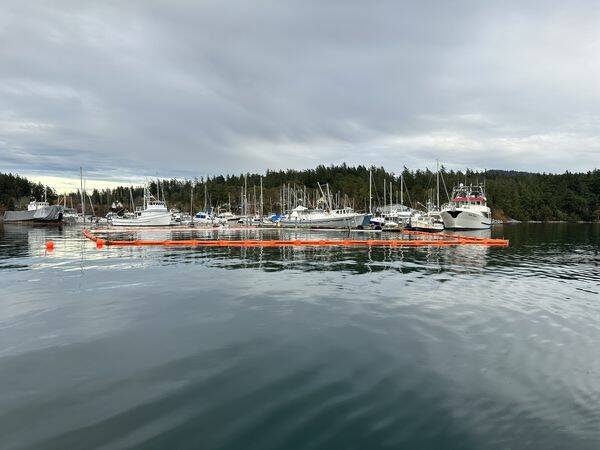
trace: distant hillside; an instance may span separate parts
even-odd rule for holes
[[[442,202],[447,201],[446,190],[451,191],[453,185],[460,182],[485,182],[489,202],[496,218],[524,220],[600,221],[600,169],[584,173],[544,174],[501,170],[456,172],[442,169],[443,179],[440,197]],[[263,178],[265,212],[278,211],[280,206],[281,185],[287,184],[298,189],[305,185],[312,199],[316,195],[317,183],[329,183],[332,195],[347,196],[347,202],[362,211],[368,207],[369,189],[369,169],[365,166],[352,167],[343,164],[339,166],[321,166],[306,170],[267,171]],[[194,184],[194,207],[196,211],[204,207],[205,191],[207,205],[215,207],[226,205],[231,199],[232,209],[239,208],[244,174],[183,181],[179,180],[165,180],[161,186],[169,206],[189,210],[191,188]],[[435,173],[428,170],[411,171],[405,168],[403,175],[405,185],[404,202],[415,207],[426,202],[428,198],[434,197]],[[20,200],[32,194],[39,198],[43,193],[43,186],[32,183],[22,177],[0,174],[0,205],[10,209]],[[389,184],[391,180],[394,201],[399,198],[400,174],[393,174],[380,167],[373,167],[373,190],[374,206],[383,202],[383,186],[386,182],[386,193],[389,200]],[[104,214],[115,199],[128,206],[130,202],[130,191],[128,187],[90,192],[97,214]],[[247,174],[248,202],[254,203],[254,191],[259,197],[260,174]],[[132,192],[136,204],[141,204],[142,190],[136,187]],[[74,192],[68,202],[78,206],[78,195]],[[150,188],[156,193],[156,182]]]

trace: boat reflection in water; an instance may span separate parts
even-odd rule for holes
[[[424,265],[435,271],[459,265],[461,270],[486,267],[490,247],[474,245],[461,246],[404,248],[400,246],[348,247],[224,247],[104,246],[100,250],[81,235],[81,229],[72,227],[37,227],[9,224],[4,224],[2,231],[4,240],[17,245],[4,245],[0,251],[0,258],[19,256],[38,256],[46,254],[55,258],[98,259],[140,258],[148,262],[153,261],[161,263],[199,263],[228,269],[253,268],[268,271],[290,270],[311,271],[347,271],[353,273],[364,273],[373,271],[390,270],[406,273]],[[231,228],[182,228],[139,228],[135,229],[119,228],[97,229],[93,232],[103,239],[116,240],[150,240],[154,241],[200,239],[222,240],[284,240],[377,239],[396,236],[383,233],[330,230]],[[491,237],[491,230],[460,233],[482,237]],[[55,247],[51,253],[45,252],[45,243],[48,239],[54,241]]]

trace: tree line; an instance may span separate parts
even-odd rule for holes
[[[343,164],[329,166],[319,165],[315,169],[299,170],[269,170],[263,175],[254,173],[215,176],[190,180],[170,179],[150,182],[151,193],[165,199],[169,207],[185,211],[209,208],[240,212],[244,199],[242,188],[246,185],[247,212],[252,213],[260,208],[260,186],[262,181],[263,191],[263,212],[281,212],[282,201],[289,202],[291,191],[297,200],[299,195],[313,204],[322,195],[318,187],[328,185],[331,196],[339,206],[351,206],[358,210],[369,210],[369,171],[372,178],[372,204],[374,208],[383,204],[385,191],[385,201],[397,203],[402,198],[404,204],[417,208],[436,198],[436,172],[428,169],[409,170],[405,167],[401,174],[386,171],[383,167],[351,166]],[[524,221],[600,221],[600,170],[578,173],[551,174],[496,170],[484,172],[471,170],[461,171],[448,170],[441,167],[440,200],[446,202],[453,186],[459,183],[485,183],[488,201],[495,218],[504,220],[509,218]],[[18,209],[24,207],[31,196],[41,200],[44,187],[17,175],[0,173],[0,209]],[[96,215],[104,215],[116,201],[121,202],[126,210],[142,203],[143,187],[123,186],[112,189],[95,189],[88,193],[86,211],[90,211],[90,202]],[[80,194],[74,191],[66,197],[66,205],[81,209]],[[60,197],[49,187],[47,194],[49,200],[57,201]],[[404,187],[401,191],[401,179]]]

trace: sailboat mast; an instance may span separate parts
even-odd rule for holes
[[[247,177],[247,173],[244,178],[244,216],[247,216]]]
[[[135,210],[133,196],[131,186],[129,187],[130,199],[131,212],[134,212]]]
[[[190,215],[193,219],[193,206],[194,188],[194,183],[192,180],[191,185],[190,204]]]
[[[263,200],[263,178],[261,174],[260,181],[260,216],[262,217],[264,213]]]
[[[403,184],[404,186],[403,177],[403,172],[401,173],[400,186],[400,204],[404,205],[403,204]]]
[[[436,160],[436,175],[437,193],[437,207],[439,210],[440,206],[440,198],[439,191],[440,193],[439,184],[439,160]]]
[[[369,169],[369,213],[372,214],[372,169]]]
[[[83,221],[85,224],[85,202],[83,186],[83,175],[82,168],[80,165],[80,191],[82,210]]]

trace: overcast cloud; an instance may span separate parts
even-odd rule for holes
[[[81,164],[96,178],[119,180],[146,175],[187,176],[280,168],[306,168],[321,163],[377,164],[396,171],[403,167],[434,167],[436,157],[449,167],[500,168],[541,171],[590,170],[600,165],[600,2],[474,2],[258,1],[115,1],[29,2],[4,0],[0,17],[0,170],[72,178]]]

